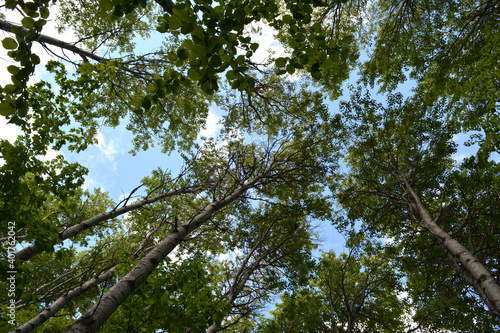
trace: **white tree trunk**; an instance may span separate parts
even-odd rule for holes
[[[419,214],[425,228],[443,244],[464,266],[469,272],[474,279],[474,283],[473,287],[478,288],[483,292],[481,296],[486,297],[485,303],[494,315],[500,318],[500,285],[492,275],[481,263],[476,257],[461,244],[440,227],[431,216],[412,187],[403,175],[404,182],[408,191],[413,198],[415,202],[412,206]]]
[[[65,306],[72,300],[101,283],[107,280],[113,276],[116,270],[117,266],[113,266],[110,270],[92,279],[81,285],[76,287],[67,293],[60,297],[44,310],[27,322],[10,332],[12,333],[28,333],[33,331]]]
[[[234,201],[255,184],[263,175],[259,175],[251,181],[244,185],[238,187],[232,193],[221,200],[212,202],[196,215],[181,226],[169,235],[150,252],[126,275],[105,294],[84,314],[76,321],[65,330],[65,332],[86,333],[96,332],[104,323],[128,297],[137,288],[141,285],[154,270],[166,257],[186,236],[205,222],[216,212]]]

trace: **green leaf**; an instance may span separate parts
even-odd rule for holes
[[[138,97],[133,97],[131,100],[131,104],[136,107],[141,107],[142,105],[142,98]]]
[[[246,15],[245,10],[241,8],[237,8],[233,13],[233,15],[234,19],[238,20],[242,20]]]
[[[39,9],[40,15],[43,19],[47,19],[49,16],[50,12],[48,8],[46,7],[40,7]]]
[[[18,86],[12,84],[8,84],[3,87],[5,88],[3,88],[6,93],[9,94],[15,93],[19,88]]]
[[[167,55],[167,58],[171,61],[176,61],[178,59],[177,54],[173,52],[169,52]]]
[[[113,9],[114,7],[113,2],[109,0],[99,0],[99,7],[105,11],[109,11]]]
[[[248,84],[246,80],[241,82],[240,81],[238,88],[236,88],[240,91],[244,91],[247,87]]]
[[[16,74],[18,74],[20,70],[19,68],[13,65],[11,65],[7,67],[8,72],[15,75]]]
[[[193,68],[190,68],[188,71],[188,75],[192,80],[197,81],[201,79],[203,74],[202,73],[201,71]]]
[[[354,37],[353,35],[347,35],[343,37],[340,42],[342,44],[349,44],[353,41]]]
[[[162,22],[157,26],[156,30],[161,33],[166,33],[168,30],[168,24],[166,22]]]
[[[334,67],[334,62],[329,58],[327,58],[321,65],[322,68],[326,70],[330,69],[330,68]]]
[[[33,64],[35,65],[39,64],[41,60],[40,59],[36,54],[32,53],[30,57]]]
[[[5,49],[10,50],[16,49],[18,46],[17,42],[12,38],[8,37],[2,40],[2,44]]]
[[[197,45],[192,45],[190,49],[193,57],[197,58],[201,58],[206,56],[206,50],[203,46]]]
[[[1,102],[0,105],[0,115],[4,116],[6,117],[12,115],[14,112],[15,114],[15,108],[13,104],[9,102]]]
[[[287,60],[286,58],[282,57],[275,59],[275,63],[277,67],[282,68],[286,66]]]
[[[186,60],[188,58],[189,54],[188,50],[187,50],[183,48],[177,50],[177,56],[179,60]]]
[[[35,27],[35,20],[33,18],[29,17],[24,17],[21,21],[23,27],[28,28],[26,29],[31,29]]]
[[[283,22],[287,24],[289,24],[293,21],[294,21],[293,17],[291,15],[287,14],[288,15],[284,15],[283,18]]]
[[[24,41],[24,35],[23,31],[21,27],[16,26],[12,25],[11,28],[12,32],[16,35],[16,39],[19,41]]]
[[[181,33],[184,34],[189,34],[194,30],[194,26],[193,23],[189,22],[187,22],[183,24],[181,28]]]
[[[182,25],[182,21],[176,16],[171,16],[168,22],[169,26],[172,30],[174,30],[179,29]]]
[[[230,81],[235,80],[237,77],[237,75],[235,71],[233,70],[229,70],[226,74],[226,78]]]
[[[187,22],[189,19],[189,13],[184,9],[179,9],[174,6],[173,10],[174,16],[175,18],[175,16],[182,22]]]

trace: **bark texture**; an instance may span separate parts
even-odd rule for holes
[[[171,15],[173,15],[173,2],[169,0],[155,0],[155,2],[163,8],[163,10]]]
[[[98,276],[75,288],[59,298],[50,305],[36,316],[24,324],[15,329],[10,333],[28,333],[33,331],[42,324],[53,316],[71,301],[87,291],[95,287],[99,284],[111,278],[114,274],[116,270],[116,265],[109,270],[105,273]]]

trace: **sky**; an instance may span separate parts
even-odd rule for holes
[[[107,192],[116,203],[125,197],[140,184],[142,178],[149,175],[155,168],[170,169],[174,177],[182,167],[182,160],[175,152],[170,155],[162,154],[159,147],[139,152],[134,156],[128,153],[132,148],[132,136],[122,125],[115,128],[102,128],[97,135],[97,144],[78,154],[72,153],[63,149],[60,153],[50,149],[48,154],[41,158],[45,160],[54,158],[58,154],[63,154],[69,162],[78,162],[90,170],[85,180],[85,188],[91,190],[98,187]],[[274,39],[272,30],[264,27],[261,35],[254,38],[261,45],[254,56],[254,60],[263,61],[267,55],[268,50],[272,50],[276,56],[285,55],[284,51]],[[331,225],[323,223],[317,230],[324,242],[320,248],[325,251],[332,249],[338,253],[344,250],[344,239]],[[200,136],[215,137],[220,129],[219,119],[221,115],[219,110],[212,108],[207,119],[205,129],[200,132]],[[42,65],[52,58],[37,45],[35,51],[40,57],[43,63],[38,66],[30,82],[33,83],[41,79],[49,80],[50,78]],[[7,124],[4,118],[0,116],[0,138],[13,141],[20,132],[15,125]],[[4,85],[10,82],[10,76],[5,69],[7,65],[12,64],[6,54],[5,50],[0,49],[0,84]],[[461,148],[454,158],[458,161],[474,153],[477,148],[473,147],[467,148],[462,145],[469,137],[465,135],[458,135],[455,139]],[[61,35],[56,32],[53,22],[49,22],[44,28],[43,33],[70,42],[76,39],[69,30]],[[155,48],[158,45],[147,41],[139,44],[140,51],[146,52]],[[354,72],[349,81],[344,84],[344,95],[340,100],[348,98],[347,84],[355,84],[357,78]],[[401,92],[408,93],[411,89],[411,81],[399,88]],[[335,112],[339,102],[328,102],[331,110]],[[9,12],[6,19],[16,22],[20,22]],[[10,35],[4,32],[0,32],[1,39]],[[0,166],[2,161],[0,157]]]

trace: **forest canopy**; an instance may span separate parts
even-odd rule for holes
[[[0,17],[1,41],[9,59],[1,74],[11,80],[0,88],[0,117],[19,130],[15,141],[0,135],[0,238],[2,242],[0,328],[7,332],[485,332],[500,331],[500,135],[499,100],[500,4],[498,0],[431,0],[423,1],[305,0],[300,2],[268,0],[188,1],[154,0],[5,0]],[[120,128],[131,134],[133,155],[159,146],[162,154],[181,155],[183,166],[179,171],[161,163],[141,172],[148,175],[125,196],[112,198],[104,189],[84,183],[90,169],[83,158],[72,162],[62,154],[53,159],[43,158],[52,150],[82,155],[98,143],[103,129]],[[343,238],[343,253],[322,247],[321,227],[331,225]],[[201,135],[214,108],[221,114],[218,134],[209,138]],[[457,136],[466,136],[473,153],[457,159]],[[262,32],[272,33],[280,51],[263,49]],[[45,73],[39,80],[32,79],[40,67]],[[40,51],[49,55],[49,61],[42,61]]]

